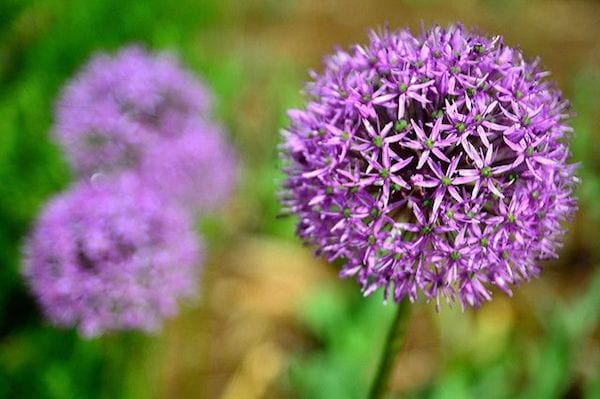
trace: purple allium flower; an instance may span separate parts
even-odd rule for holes
[[[130,46],[113,56],[103,53],[94,56],[84,68],[68,83],[61,96],[56,109],[57,119],[52,132],[66,150],[70,161],[78,173],[87,177],[96,172],[109,172],[115,170],[122,170],[137,164],[146,147],[161,137],[177,137],[189,122],[211,112],[211,99],[203,84],[181,67],[173,55],[166,53],[153,55],[138,47]]]
[[[163,194],[174,201],[185,209],[195,213],[211,211],[220,206],[230,196],[236,181],[237,160],[233,149],[227,141],[217,125],[202,122],[192,124],[185,129],[183,134],[179,138],[162,140],[159,144],[149,149],[140,169],[145,183],[156,191]]]
[[[491,297],[490,286],[494,284],[511,296],[511,285],[538,275],[540,260],[555,257],[565,230],[560,225],[572,215],[577,205],[573,197],[574,165],[568,163],[569,149],[568,105],[557,88],[543,78],[548,74],[539,69],[537,61],[525,61],[520,50],[506,46],[500,37],[490,38],[465,31],[461,26],[435,27],[415,37],[408,30],[372,33],[368,46],[354,45],[349,52],[339,50],[325,60],[323,74],[314,73],[306,89],[309,99],[306,109],[289,111],[291,124],[284,134],[282,151],[287,175],[282,196],[285,208],[299,216],[298,235],[330,261],[345,260],[341,276],[356,276],[366,296],[380,287],[397,302],[407,295],[413,302],[420,293],[439,304],[441,296],[451,303],[458,299],[462,306],[477,306]]]
[[[51,321],[62,326],[77,326],[83,335],[92,336],[108,331],[126,329],[154,330],[160,327],[162,319],[177,313],[177,299],[194,296],[202,255],[202,247],[186,219],[178,210],[166,204],[151,190],[144,187],[134,175],[125,175],[115,182],[105,181],[94,184],[81,183],[48,203],[25,247],[25,264],[23,272],[40,304]]]

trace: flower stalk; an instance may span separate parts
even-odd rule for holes
[[[410,316],[410,301],[406,298],[398,304],[394,318],[389,328],[388,333],[381,356],[376,373],[368,398],[371,399],[380,399],[384,398],[388,388],[389,382],[399,354],[402,348]]]

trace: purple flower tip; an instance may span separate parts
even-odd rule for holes
[[[164,202],[132,175],[127,174],[115,181],[105,181],[92,184],[81,183],[48,203],[25,247],[25,266],[23,272],[36,297],[50,320],[61,326],[77,326],[84,336],[95,336],[107,331],[134,329],[153,331],[160,327],[163,318],[173,315],[178,310],[177,299],[194,296],[202,257],[202,247],[184,215]]]
[[[282,196],[285,208],[299,216],[298,235],[330,261],[346,260],[341,276],[356,276],[366,296],[381,287],[398,302],[407,295],[412,302],[421,294],[439,307],[440,298],[474,307],[491,298],[490,285],[495,285],[511,296],[511,286],[539,274],[539,260],[555,257],[565,230],[561,226],[576,210],[574,165],[568,163],[569,149],[568,103],[538,67],[538,61],[526,62],[520,50],[504,45],[502,38],[468,33],[460,26],[435,27],[415,37],[408,30],[372,32],[368,46],[358,45],[325,58],[323,74],[312,73],[313,81],[307,85],[308,103],[305,109],[289,111],[291,124],[283,133],[282,155],[287,175]]]

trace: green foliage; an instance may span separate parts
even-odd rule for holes
[[[320,399],[336,398],[361,399],[365,397],[387,332],[385,327],[391,322],[394,312],[394,305],[383,305],[380,297],[374,296],[364,299],[353,285],[348,291],[336,290],[329,287],[317,289],[309,296],[301,314],[301,319],[314,335],[314,339],[323,349],[317,353],[295,359],[292,363],[290,374],[290,383],[298,397]]]
[[[481,361],[478,353],[459,354],[461,348],[451,348],[459,342],[449,342],[450,347],[443,360],[439,374],[432,383],[400,397],[427,399],[475,399],[483,397],[493,399],[507,399],[512,398],[543,399],[562,398],[568,391],[576,361],[574,353],[582,349],[580,345],[596,328],[600,314],[600,269],[598,267],[593,278],[581,297],[569,304],[561,304],[547,314],[542,314],[544,327],[542,339],[531,344],[531,338],[522,333],[514,336],[506,342],[493,342],[499,346],[496,356]],[[313,353],[298,357],[291,362],[289,381],[293,391],[303,398],[364,398],[385,336],[387,326],[392,317],[395,307],[382,305],[381,298],[373,297],[366,299],[358,298],[345,291],[326,289],[318,289],[303,306],[302,319],[306,327],[312,334],[320,349]],[[598,376],[588,381],[586,397],[595,398],[598,391]],[[453,323],[466,324],[467,320],[465,314],[454,318]],[[529,361],[523,361],[522,346],[528,346]],[[476,340],[475,332],[467,331]]]

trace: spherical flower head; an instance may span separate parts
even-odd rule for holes
[[[325,60],[323,74],[312,73],[313,81],[307,85],[308,104],[305,109],[290,111],[291,125],[285,130],[282,151],[287,176],[282,196],[285,207],[298,216],[298,235],[329,260],[345,260],[341,276],[356,276],[366,295],[381,287],[398,302],[407,295],[412,302],[420,295],[439,304],[440,298],[474,307],[491,298],[492,284],[511,295],[511,285],[538,275],[540,260],[555,257],[565,230],[561,227],[577,207],[573,196],[574,166],[568,163],[568,105],[557,88],[543,78],[548,74],[539,69],[538,61],[526,62],[520,50],[505,45],[501,37],[490,38],[465,31],[461,26],[435,27],[415,37],[408,30],[372,33],[368,46],[354,45],[348,53],[340,50]]]
[[[194,296],[202,258],[202,247],[183,214],[162,200],[132,175],[125,175],[115,182],[103,181],[92,184],[82,183],[50,201],[42,213],[25,248],[24,275],[48,318],[55,324],[68,327],[76,325],[84,336],[96,336],[108,331],[137,329],[152,332],[159,328],[163,319],[176,313],[178,309],[177,299]]]
[[[146,184],[157,192],[172,200],[182,208],[193,215],[201,214],[215,210],[228,200],[236,183],[237,169],[237,157],[232,147],[219,127],[215,124],[203,122],[195,122],[188,126],[180,137],[173,139],[165,139],[148,151],[140,169],[143,178]]]
[[[211,99],[204,85],[182,68],[174,55],[168,53],[150,54],[140,47],[130,46],[113,55],[102,53],[95,55],[72,80],[68,82],[57,103],[56,122],[53,128],[53,134],[66,150],[69,159],[78,173],[85,176],[98,172],[121,170],[136,164],[139,154],[150,144],[162,137],[177,137],[192,118],[196,119],[211,112]]]

